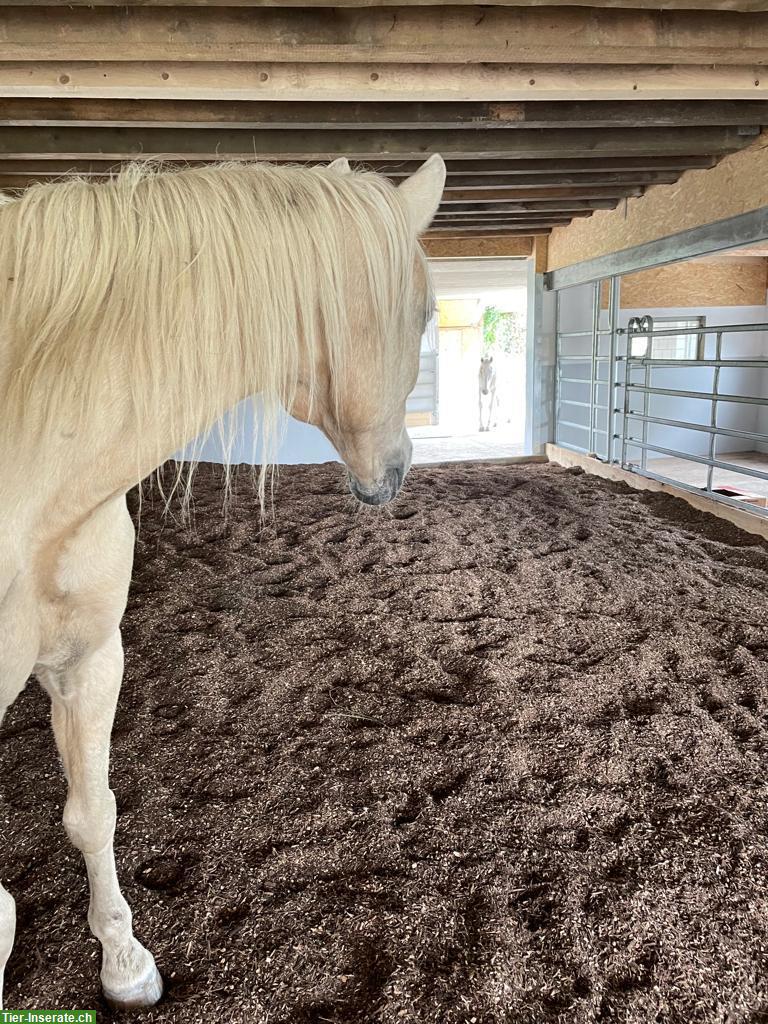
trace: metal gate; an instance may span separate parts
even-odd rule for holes
[[[595,456],[626,469],[744,508],[746,503],[736,487],[724,488],[714,476],[728,474],[768,481],[768,322],[708,326],[703,322],[673,327],[655,324],[651,316],[633,317],[625,328],[619,325],[619,277],[614,277],[557,291],[555,440],[558,445]],[[670,340],[693,339],[690,351],[674,352]],[[731,461],[742,444],[754,460]],[[750,502],[746,507],[755,514],[768,515],[768,510]],[[757,337],[761,342],[758,353],[747,353],[747,342],[753,346]],[[686,466],[701,467],[694,474],[674,464],[683,459]],[[657,356],[657,341],[663,341],[667,351]],[[701,479],[680,479],[698,474]],[[670,467],[665,473],[663,458]]]

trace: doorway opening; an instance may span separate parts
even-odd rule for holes
[[[414,463],[510,458],[525,454],[526,335],[528,311],[527,263],[525,259],[468,258],[464,259],[432,259],[430,263],[437,302],[437,315],[423,339],[419,377],[407,405],[407,423],[414,447]]]

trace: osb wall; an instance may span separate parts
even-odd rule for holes
[[[657,239],[667,235],[753,210],[768,205],[768,132],[763,132],[750,147],[725,157],[714,169],[688,171],[675,184],[654,186],[643,196],[622,201],[616,210],[598,211],[588,218],[581,218],[564,227],[553,229],[549,240],[548,269],[552,270]]]
[[[646,270],[624,276],[621,280],[620,299],[621,307],[627,309],[655,309],[662,308],[756,306],[765,305],[768,270],[768,260],[761,258],[747,259],[710,259],[684,262]],[[602,294],[603,309],[608,307],[608,289],[605,281]]]
[[[427,256],[439,258],[454,257],[471,257],[486,256],[490,257],[521,256],[529,256],[533,254],[533,238],[529,236],[510,236],[508,237],[446,238],[424,238],[422,243]]]

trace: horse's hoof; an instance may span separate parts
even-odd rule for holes
[[[132,986],[116,991],[112,991],[104,987],[103,994],[107,1003],[115,1010],[129,1010],[153,1006],[158,1002],[163,993],[163,985],[162,978],[153,961],[145,976]]]

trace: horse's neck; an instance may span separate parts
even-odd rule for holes
[[[23,433],[0,454],[0,474],[7,485],[0,489],[0,519],[17,523],[18,529],[48,529],[58,523],[63,527],[82,518],[111,498],[124,493],[211,428],[224,412],[244,398],[246,387],[243,383],[242,392],[228,396],[212,395],[201,388],[192,419],[188,420],[177,406],[179,398],[171,385],[167,392],[167,403],[152,416],[139,421],[132,410],[128,388],[116,388],[94,411],[82,427],[71,431],[66,424],[56,424],[32,445]],[[186,422],[186,430],[178,425]]]

